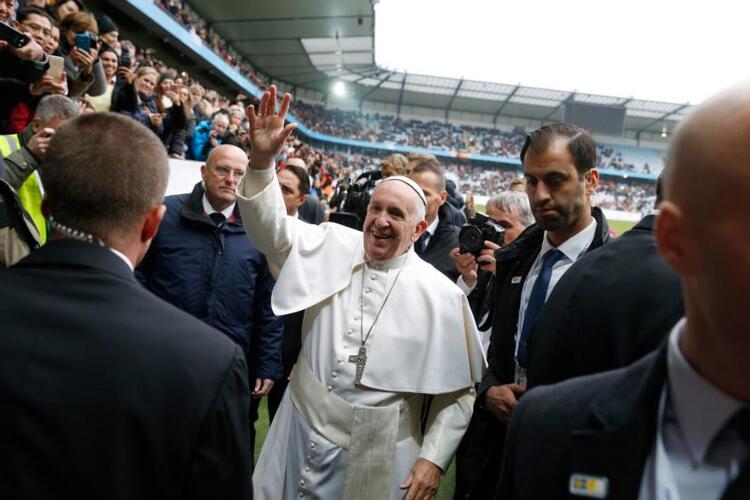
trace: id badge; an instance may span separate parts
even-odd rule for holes
[[[522,367],[517,363],[515,365],[515,383],[525,389],[527,386],[527,382],[526,369]]]

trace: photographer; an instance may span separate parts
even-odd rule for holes
[[[60,24],[61,37],[60,46],[60,52],[65,58],[65,70],[68,80],[69,96],[74,97],[79,97],[87,93],[92,96],[98,96],[106,92],[106,78],[102,64],[98,57],[99,46],[98,33],[98,26],[93,15],[85,11],[80,11],[69,15],[62,20]]]
[[[202,161],[206,159],[210,151],[222,143],[225,134],[229,125],[229,119],[225,113],[221,112],[216,112],[210,121],[206,120],[197,124],[194,130],[191,147],[192,159]]]
[[[98,96],[93,96],[87,95],[87,99],[91,102],[97,112],[105,112],[110,111],[113,90],[116,82],[118,69],[120,66],[120,60],[118,55],[114,49],[106,45],[99,51],[99,57],[104,71],[107,88],[105,92]]]
[[[450,255],[460,275],[456,283],[468,296],[470,305],[479,329],[484,351],[487,351],[491,334],[492,308],[494,301],[494,291],[493,278],[495,274],[495,263],[494,252],[501,246],[489,241],[485,241],[484,249],[478,257],[469,252],[461,253],[459,248],[455,248],[451,251]],[[533,214],[526,194],[512,191],[505,191],[487,200],[486,206],[486,215],[495,223],[504,229],[503,245],[507,245],[514,241],[527,227],[534,223]]]

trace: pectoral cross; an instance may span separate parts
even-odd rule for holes
[[[363,342],[359,348],[357,355],[350,355],[348,359],[350,363],[356,363],[355,385],[360,384],[363,372],[367,359],[366,347]]]

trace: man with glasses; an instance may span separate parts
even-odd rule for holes
[[[222,332],[243,348],[247,359],[251,380],[251,394],[256,400],[269,393],[275,381],[283,376],[281,349],[283,323],[271,311],[270,298],[274,283],[264,256],[258,251],[245,234],[240,213],[236,205],[236,187],[245,174],[248,158],[241,149],[230,145],[220,145],[214,149],[201,169],[202,180],[190,193],[165,197],[167,211],[158,233],[145,257],[136,271],[137,277],[150,291]],[[251,412],[251,443],[255,443],[253,424],[257,417],[257,401]]]
[[[42,47],[48,44],[48,39],[51,35],[51,30],[52,22],[47,13],[36,7],[27,7],[18,10],[16,19],[13,23],[13,27],[18,30],[31,36],[33,40]]]

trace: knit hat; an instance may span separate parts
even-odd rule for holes
[[[99,33],[100,35],[112,32],[119,31],[117,27],[110,17],[106,15],[102,14],[96,17],[97,22],[99,29]]]

